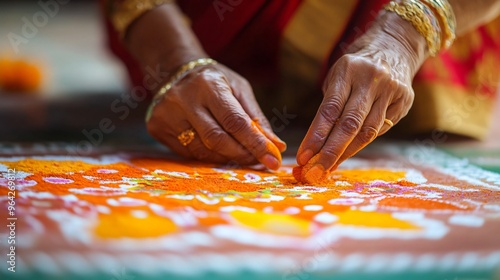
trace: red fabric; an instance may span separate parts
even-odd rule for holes
[[[120,58],[125,65],[131,80],[131,84],[136,85],[142,85],[143,74],[138,64],[132,56],[126,49],[123,45],[120,37],[112,25],[106,14],[106,0],[100,0],[101,7],[101,11],[103,15],[104,19],[104,25],[107,35],[107,43],[110,50],[119,58]]]
[[[185,14],[191,19],[194,32],[209,55],[213,58],[228,66],[244,76],[268,82],[273,81],[277,76],[279,46],[281,35],[287,23],[302,0],[254,0],[250,1],[226,0],[205,1],[193,0],[178,1],[178,4]],[[109,48],[126,64],[134,85],[142,85],[142,74],[139,67],[132,57],[124,48],[116,32],[106,18],[106,27],[108,34]],[[216,5],[227,8],[225,12],[218,11]],[[101,0],[103,7],[105,1]]]
[[[208,1],[201,5],[199,0],[186,0],[178,2],[184,12],[193,22],[193,30],[209,55],[215,59],[227,65],[245,77],[266,82],[273,82],[277,77],[279,50],[281,35],[285,27],[302,0],[272,0],[234,1],[224,0]],[[222,13],[219,8],[223,6],[231,8]],[[231,7],[231,3],[236,4]]]
[[[464,35],[464,38],[458,38],[453,47],[456,51],[451,50],[443,52],[438,56],[439,62],[435,58],[426,61],[415,78],[416,83],[422,81],[446,84],[453,84],[461,87],[469,91],[473,94],[482,94],[486,96],[493,97],[498,93],[498,72],[493,72],[497,66],[496,62],[500,61],[500,29],[496,29],[497,31],[488,32],[488,26],[481,26],[471,33]],[[497,24],[499,20],[490,24],[490,25]]]

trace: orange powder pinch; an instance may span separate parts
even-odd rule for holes
[[[252,121],[252,124],[262,133],[270,140],[272,141],[274,145],[278,148],[280,152],[284,152],[286,149],[287,148],[286,143],[282,142],[281,140],[277,139],[277,137],[269,133],[263,129],[260,123],[258,118],[254,118]]]
[[[324,168],[320,165],[316,165],[319,159],[320,154],[316,154],[313,158],[311,158],[307,164],[303,166],[299,166],[294,168],[293,173],[294,177],[301,183],[313,184],[317,184],[323,182],[327,178],[328,172],[325,172]]]
[[[269,141],[267,143],[266,147],[270,154],[276,158],[279,162],[281,165],[282,159],[281,152],[279,148],[278,148],[276,144],[276,139],[274,142],[271,137],[270,139],[268,134],[263,130],[258,121],[258,119],[254,119],[253,121],[252,119],[252,126],[257,130],[263,134],[267,137]]]

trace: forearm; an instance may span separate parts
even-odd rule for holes
[[[460,35],[490,21],[494,19],[500,15],[500,0],[449,0],[455,14],[457,22],[457,35]]]
[[[132,23],[128,29],[125,38],[125,44],[133,56],[144,66],[152,67],[155,69],[159,66],[161,70],[171,73],[176,70],[179,66],[191,60],[207,56],[191,29],[184,21],[182,14],[178,7],[174,4],[165,4],[148,11]]]

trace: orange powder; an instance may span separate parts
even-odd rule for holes
[[[95,168],[96,166],[91,164],[85,163],[81,161],[66,161],[62,162],[54,161],[49,161],[30,159],[26,159],[14,163],[12,162],[0,162],[0,163],[13,168],[15,167],[16,169],[31,173],[59,174],[73,172],[86,171],[92,168]]]
[[[315,156],[311,158],[307,164],[300,168],[298,168],[293,172],[294,176],[298,181],[302,183],[313,184],[318,184],[324,181],[328,174],[321,165],[316,164],[319,160],[320,154],[316,154]],[[300,176],[298,175],[300,170]]]
[[[360,211],[346,211],[342,213],[336,213],[339,219],[338,221],[340,224],[349,225],[370,227],[379,228],[394,228],[411,230],[412,229],[418,229],[419,227],[415,226],[411,223],[394,218],[391,213],[366,212]]]
[[[470,210],[469,207],[460,207],[453,204],[443,202],[439,201],[419,198],[389,197],[391,198],[385,198],[379,201],[380,206],[392,207],[402,209],[412,209],[445,210]]]
[[[95,234],[102,238],[117,238],[124,237],[139,238],[160,236],[183,230],[182,226],[178,226],[172,221],[159,215],[145,206],[114,206],[109,204],[108,199],[120,202],[125,197],[143,201],[161,206],[165,211],[185,212],[188,210],[203,213],[198,219],[199,224],[205,226],[220,224],[234,224],[277,235],[309,236],[314,233],[315,228],[324,226],[314,221],[316,216],[322,212],[330,213],[338,218],[334,223],[353,226],[384,228],[415,229],[413,225],[393,217],[389,213],[353,211],[350,204],[336,204],[330,200],[342,197],[343,190],[362,194],[366,191],[374,191],[375,196],[379,195],[375,189],[384,190],[384,186],[367,188],[357,187],[357,183],[366,184],[375,180],[379,180],[399,186],[415,186],[414,183],[404,181],[407,173],[381,169],[349,170],[338,170],[329,175],[320,185],[297,186],[291,174],[281,171],[273,173],[257,170],[232,168],[226,172],[219,170],[214,170],[218,165],[187,161],[175,161],[155,158],[138,158],[122,163],[93,165],[78,161],[23,160],[15,163],[9,162],[2,163],[33,174],[26,179],[35,181],[39,183],[28,190],[35,192],[49,192],[55,195],[63,195],[72,194],[93,205],[109,206],[110,214],[99,214],[99,219],[93,229]],[[472,211],[472,207],[462,206],[458,192],[448,192],[445,196],[455,203],[419,198],[401,197],[397,195],[382,193],[386,197],[376,201],[378,209],[391,211],[403,209],[420,211],[441,210]],[[306,165],[294,168],[293,175],[298,181],[310,180],[310,174],[305,175],[306,169],[312,167],[317,160],[318,155]],[[474,200],[496,201],[494,192],[481,191],[470,195]],[[53,184],[43,179],[48,176],[70,179],[75,182],[66,184]],[[236,210],[227,212],[220,209],[227,206],[245,207],[256,211],[252,213]],[[124,194],[121,188],[124,176],[136,183],[127,188],[128,193]],[[64,201],[49,200],[54,207],[64,207]],[[360,200],[356,206],[369,205],[374,202]],[[257,183],[244,180],[260,177]],[[89,187],[89,193],[77,191]],[[111,169],[115,171],[104,173],[101,169]],[[311,210],[310,206],[321,206],[316,210]],[[5,193],[7,188],[0,188],[0,193]],[[94,181],[85,176],[95,177]],[[347,184],[337,184],[340,180]],[[412,188],[406,188],[408,192],[412,192]],[[33,207],[30,202],[26,202],[29,207]],[[275,179],[265,180],[275,176]]]
[[[303,181],[302,180],[302,174],[303,166],[296,166],[294,167],[293,168],[292,173],[295,179],[299,182]]]
[[[321,165],[316,165],[319,159],[320,155],[318,154],[311,158],[306,165],[293,167],[293,175],[296,180],[301,183],[305,183],[313,185],[323,183],[327,181],[346,181],[352,183],[359,182],[363,182],[367,183],[376,180],[382,180],[390,182],[399,181],[405,179],[405,172],[396,172],[388,170],[379,169],[357,170],[338,170],[331,173],[329,172],[325,172]],[[401,185],[413,186],[414,184],[403,180]]]
[[[338,170],[334,172],[330,178],[333,179],[350,182],[350,183],[361,182],[371,182],[377,180],[382,180],[388,182],[398,182],[406,178],[406,172],[397,172],[388,170],[378,169],[368,169],[366,170]],[[414,186],[415,184],[405,181],[404,181],[398,185]]]

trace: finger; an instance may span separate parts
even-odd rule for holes
[[[349,99],[341,116],[337,125],[333,129],[325,144],[320,151],[316,162],[307,163],[309,164],[305,170],[310,170],[311,174],[315,174],[319,174],[331,169],[338,161],[348,146],[359,132],[369,112],[374,101],[374,95],[365,93],[368,91],[364,88],[353,88],[353,93]],[[319,176],[314,175],[314,179]],[[306,172],[305,177],[308,177]]]
[[[182,145],[178,138],[179,135],[184,131],[192,128],[190,123],[181,117],[185,115],[180,108],[171,105],[170,110],[170,114],[166,114],[162,111],[163,107],[161,107],[154,111],[151,120],[148,122],[147,127],[151,135],[160,142],[164,144],[180,155],[187,158],[192,158],[204,161],[219,162],[228,162],[228,159],[210,151],[197,139],[198,135],[195,134],[193,141],[186,146]],[[157,107],[161,106],[160,103]]]
[[[325,96],[311,125],[306,135],[299,148],[297,155],[297,161],[299,165],[305,165],[314,155],[318,153],[326,142],[330,133],[336,124],[337,119],[341,116],[342,112],[351,92],[351,85],[350,81],[346,81],[344,77],[345,74],[340,72],[340,67],[335,67],[332,75],[336,77],[330,87],[325,92]]]
[[[330,171],[335,170],[342,162],[356,154],[370,143],[375,140],[384,124],[385,117],[387,108],[387,100],[378,99],[374,103],[371,109],[364,122],[362,127],[359,132],[352,141],[346,149],[340,158],[334,166]]]
[[[379,136],[383,135],[399,122],[403,118],[407,115],[412,106],[414,98],[414,94],[413,89],[407,87],[403,87],[403,91],[395,95],[400,97],[393,101],[388,107],[385,118],[391,121],[393,125],[387,124],[389,123],[384,124],[379,133]]]
[[[162,141],[167,144],[173,150],[187,158],[201,161],[205,162],[222,163],[226,163],[231,161],[229,159],[207,149],[199,139],[194,139],[189,145],[185,146],[181,145],[177,138],[170,135],[166,135]],[[187,151],[187,155],[185,156],[184,155]]]
[[[201,161],[207,162],[222,163],[226,163],[230,161],[230,159],[221,155],[216,152],[209,150],[203,143],[199,138],[195,138],[190,144],[186,146],[188,150],[189,150],[193,158],[194,158]]]
[[[386,133],[395,125],[399,122],[400,118],[398,115],[401,110],[401,106],[397,103],[392,103],[388,108],[386,112],[386,116],[385,116],[384,120],[386,119],[391,121],[393,125],[391,125],[387,122],[383,122],[383,124],[380,130],[378,135],[381,136]]]
[[[181,145],[177,138],[178,134],[176,128],[172,126],[173,123],[177,124],[181,122],[179,117],[184,113],[176,107],[170,108],[170,114],[166,115],[163,111],[162,102],[156,106],[153,112],[151,119],[147,123],[147,129],[150,135],[154,137],[156,140],[165,145],[173,151],[184,157],[188,158],[192,158],[190,151]]]
[[[287,148],[287,144],[277,136],[276,136],[270,127],[269,123],[266,118],[262,119],[261,119],[257,117],[253,117],[252,120],[254,124],[268,139],[272,141],[282,154]]]
[[[225,131],[238,141],[263,164],[267,167],[275,170],[279,168],[281,164],[281,154],[279,150],[272,141],[271,141],[262,133],[259,130],[252,121],[248,114],[244,111],[237,99],[233,95],[227,83],[223,80],[219,78],[213,80],[217,90],[218,98],[209,100],[209,109],[212,115],[214,115],[219,124],[223,127]]]
[[[199,135],[196,129],[194,129],[190,122],[186,121],[181,121],[178,125],[179,128],[178,133],[175,137],[169,136],[171,139],[168,139],[169,143],[175,144],[173,140],[174,139],[186,150],[188,150],[192,158],[194,158],[201,161],[210,162],[224,163],[229,161],[229,159],[221,155],[214,151],[212,151],[205,146],[201,140]],[[186,145],[182,145],[178,137],[183,132],[188,130],[191,129],[194,131],[194,136],[193,140]]]
[[[277,136],[273,131],[272,127],[259,106],[257,101],[254,96],[252,88],[248,85],[249,86],[241,86],[241,88],[232,88],[236,92],[240,92],[235,94],[241,102],[241,105],[245,111],[261,130],[261,132],[277,146],[280,152],[284,152],[287,147],[286,143]]]
[[[194,129],[199,132],[199,138],[208,149],[226,158],[229,158],[241,165],[253,164],[257,162],[256,158],[247,150],[226,132],[214,119],[214,118],[205,108],[201,108],[192,114],[190,114],[188,118]]]

